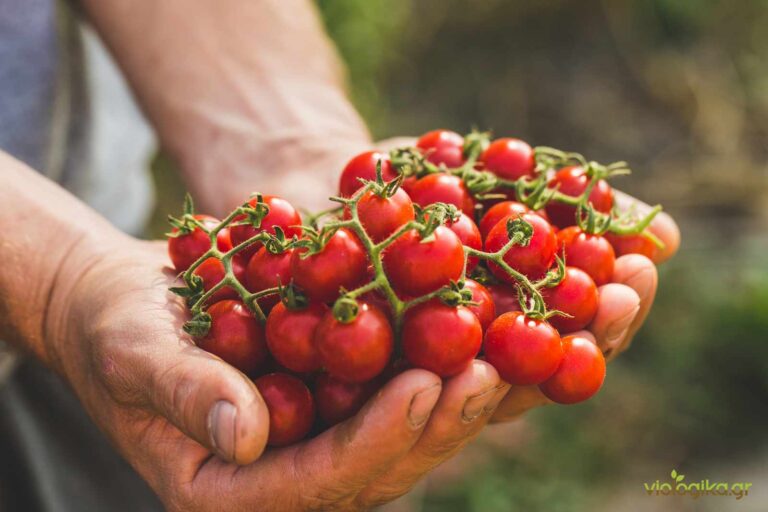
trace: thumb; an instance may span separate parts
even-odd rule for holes
[[[190,340],[174,337],[162,340],[154,339],[145,344],[112,343],[113,349],[103,350],[100,376],[115,399],[146,407],[166,419],[188,436],[226,460],[245,465],[256,460],[264,450],[268,436],[269,422],[268,410],[255,386],[246,376],[216,357],[196,347]]]

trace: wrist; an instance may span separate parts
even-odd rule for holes
[[[261,192],[279,196],[306,210],[319,210],[329,207],[328,197],[337,194],[339,176],[342,168],[352,156],[373,146],[367,133],[351,132],[347,134],[278,134],[271,138],[263,138],[257,143],[243,143],[238,145],[236,140],[230,139],[226,142],[221,142],[218,149],[206,147],[205,155],[193,155],[179,158],[178,163],[191,179],[189,184],[201,208],[216,215],[224,215],[233,208],[245,202],[252,192]]]
[[[113,255],[123,253],[128,245],[134,240],[118,231],[106,233],[97,233],[87,232],[78,237],[64,256],[52,279],[43,320],[42,352],[38,355],[45,364],[68,379],[73,375],[72,368],[82,368],[80,359],[86,352],[80,349],[76,344],[87,342],[86,325],[99,318],[100,310],[105,304],[104,297],[89,288],[93,280],[103,280],[105,274],[100,270]]]

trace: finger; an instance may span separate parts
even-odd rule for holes
[[[251,462],[260,456],[265,446],[268,434],[269,420],[267,408],[252,382],[243,374],[214,356],[194,346],[190,340],[169,336],[164,339],[138,340],[128,343],[123,339],[115,339],[109,345],[98,350],[96,357],[101,371],[97,373],[116,400],[146,407],[167,419],[185,434],[226,460],[244,464]]]
[[[639,310],[631,324],[626,335],[617,351],[619,353],[627,349],[633,338],[644,322],[653,304],[658,285],[658,274],[655,265],[648,259],[641,255],[632,254],[623,256],[617,259],[614,271],[613,281],[630,287],[636,292],[640,300]]]
[[[679,247],[681,237],[679,228],[671,216],[664,212],[660,212],[653,220],[649,227],[650,231],[660,239],[664,244],[664,248],[659,250],[655,258],[655,263],[661,263],[671,258],[677,251]],[[626,210],[634,205],[640,215],[646,214],[650,211],[651,207],[644,203],[627,194],[617,190],[615,192],[616,202],[621,210]]]
[[[408,454],[397,462],[385,473],[361,493],[357,504],[364,508],[390,501],[406,493],[418,480],[432,469],[455,454],[468,442],[478,434],[510,387],[501,381],[497,372],[491,365],[483,361],[475,360],[466,370],[444,382],[442,393],[422,435]]]
[[[607,357],[617,350],[626,336],[631,325],[639,310],[640,300],[637,293],[631,288],[622,284],[610,283],[599,288],[598,307],[597,312],[588,330],[593,334],[597,344]]]
[[[389,469],[393,464],[408,453],[421,434],[440,396],[441,382],[437,376],[424,370],[409,370],[392,379],[355,417],[324,432],[314,439],[282,449],[270,451],[253,464],[235,471],[213,460],[198,474],[201,505],[209,502],[213,509],[230,510],[283,510],[289,507],[270,506],[263,494],[264,488],[292,504],[290,510],[325,509],[333,506],[340,509],[351,506],[360,490]],[[207,481],[230,482],[214,496],[204,491]]]

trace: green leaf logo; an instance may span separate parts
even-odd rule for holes
[[[683,474],[678,474],[678,473],[674,468],[671,472],[671,477],[678,483],[683,481],[685,477]]]

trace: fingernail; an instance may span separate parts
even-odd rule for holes
[[[615,349],[627,334],[630,324],[637,314],[639,310],[639,306],[637,306],[622,317],[613,322],[606,330],[605,339],[605,349]]]
[[[428,419],[439,397],[441,390],[441,384],[436,384],[415,394],[411,401],[408,415],[409,421],[414,428],[421,427]]]
[[[507,394],[511,386],[509,384],[503,383],[496,387],[496,392],[493,397],[488,403],[484,409],[483,413],[487,414],[493,412],[498,406],[503,399]]]
[[[234,460],[236,444],[236,431],[237,409],[233,404],[227,401],[222,400],[215,403],[208,416],[207,427],[213,449],[222,457],[228,460]]]
[[[485,409],[491,400],[495,397],[498,386],[494,386],[467,398],[462,411],[462,420],[467,423],[474,421]]]

